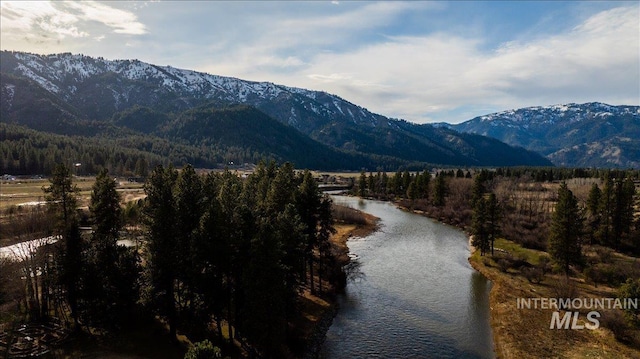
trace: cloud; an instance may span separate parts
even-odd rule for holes
[[[69,9],[79,11],[81,20],[99,22],[111,28],[115,33],[135,35],[141,35],[146,33],[146,27],[137,20],[137,16],[133,13],[115,8],[110,6],[93,1],[84,1],[80,2],[64,2]]]
[[[79,20],[77,16],[58,9],[51,2],[35,1],[2,1],[0,5],[2,12],[1,17],[2,33],[17,33],[28,38],[43,37],[63,38],[68,37],[85,37],[89,35],[85,32],[79,30],[76,24]]]
[[[72,2],[68,1],[63,2],[41,1],[1,1],[1,28],[3,35],[3,40],[8,41],[49,42],[70,38],[103,37],[105,32],[92,24],[105,25],[109,30],[118,34],[139,35],[147,33],[144,25],[138,21],[135,14],[93,1]]]
[[[486,40],[479,38],[467,38],[441,33],[417,36],[389,37],[386,41],[340,53],[319,54],[308,61],[309,66],[281,80],[297,83],[310,88],[317,88],[336,93],[375,112],[419,122],[431,121],[433,117],[457,123],[469,118],[459,117],[463,108],[465,114],[472,113],[474,108],[484,112],[488,107],[498,110],[528,106],[572,102],[603,101],[618,104],[640,104],[640,35],[638,31],[638,6],[616,8],[595,14],[568,31],[527,41],[507,42],[491,50],[482,50]]]
[[[333,93],[378,113],[417,122],[442,121],[458,122],[489,112],[527,106],[572,102],[602,101],[614,104],[640,104],[640,6],[627,3],[614,9],[612,4],[536,3],[537,14],[513,13],[512,8],[496,1],[485,4],[449,2],[315,2],[251,2],[191,2],[188,7],[179,2],[139,3],[119,2],[25,2],[2,1],[2,48],[38,52],[73,51],[110,58],[138,58],[145,61],[258,81],[267,81]]]
[[[302,15],[297,18],[269,18],[270,26],[262,23],[259,17],[251,21],[264,30],[252,38],[245,38],[240,48],[230,47],[222,50],[226,56],[199,68],[204,71],[256,80],[264,80],[334,93],[377,113],[418,122],[440,121],[459,122],[490,111],[529,106],[573,102],[603,101],[615,104],[639,104],[640,96],[638,6],[626,6],[596,13],[577,22],[576,26],[543,33],[536,32],[525,38],[516,36],[498,45],[487,46],[492,40],[480,31],[464,34],[441,31],[410,35],[389,35],[390,29],[412,12],[421,11],[424,18],[431,11],[434,17],[440,9],[417,3],[369,3],[336,13]],[[286,60],[290,55],[299,60],[289,65]],[[569,23],[577,20],[566,14],[563,20]]]

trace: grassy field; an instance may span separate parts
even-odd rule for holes
[[[475,251],[469,260],[473,267],[491,280],[493,285],[490,295],[491,321],[497,357],[506,358],[640,358],[640,334],[638,330],[630,330],[628,334],[628,346],[620,343],[615,337],[612,328],[615,323],[611,318],[621,314],[619,310],[604,312],[598,329],[568,330],[549,329],[554,309],[517,309],[517,298],[615,298],[615,290],[605,285],[595,286],[579,276],[572,276],[567,280],[563,274],[547,274],[540,283],[533,283],[526,279],[518,269],[502,270],[495,259],[507,254],[526,261],[531,264],[536,264],[547,253],[524,248],[511,241],[501,239],[496,242],[496,258],[487,255],[481,258],[479,251]],[[611,259],[625,266],[634,263],[637,259],[616,253]],[[589,310],[581,310],[579,323],[583,324]],[[587,246],[585,252],[589,257],[597,251]]]
[[[43,188],[48,187],[51,183],[46,179],[29,179],[25,180],[5,181],[0,182],[0,214],[12,207],[26,207],[35,203],[45,201],[45,195]],[[131,201],[144,196],[143,183],[128,182],[125,178],[118,178],[118,190],[121,194],[123,203]],[[80,202],[81,206],[87,206],[89,202],[92,187],[95,181],[95,177],[74,177],[74,184],[80,189]]]

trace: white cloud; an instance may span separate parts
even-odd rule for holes
[[[2,33],[15,33],[29,38],[40,37],[53,37],[58,39],[68,37],[84,37],[88,35],[86,32],[79,30],[76,24],[79,20],[77,16],[58,9],[50,2],[44,1],[2,1],[0,5],[2,12],[1,17]]]
[[[94,1],[83,1],[81,2],[65,2],[65,4],[70,9],[80,12],[80,18],[86,21],[94,21],[102,23],[112,29],[115,33],[135,35],[141,35],[147,33],[146,28],[143,23],[138,22],[136,15],[130,12],[122,10]]]
[[[94,25],[103,25],[109,30],[117,34],[140,35],[146,33],[146,27],[138,21],[136,14],[93,1],[72,2],[34,1],[3,1],[0,3],[1,9],[1,26],[3,42],[8,42],[11,46],[17,43],[18,48],[24,40],[30,43],[55,43],[63,39],[84,38],[91,36],[101,39],[105,37],[105,30]]]
[[[617,104],[640,104],[640,41],[638,7],[622,7],[598,13],[566,33],[552,35],[525,42],[508,42],[492,51],[481,50],[484,40],[457,37],[444,33],[410,37],[390,37],[387,41],[341,53],[318,54],[308,61],[309,66],[281,78],[282,82],[336,93],[375,112],[419,122],[430,121],[435,116],[455,123],[469,118],[451,117],[462,108],[502,109],[569,102],[603,101]]]
[[[574,27],[561,29],[585,13],[549,4],[555,16],[530,22],[512,34],[501,33],[502,44],[496,45],[495,31],[503,26],[487,28],[475,16],[467,20],[465,11],[447,17],[467,4],[440,2],[323,2],[293,2],[289,3],[257,2],[248,5],[231,2],[192,2],[187,5],[176,2],[145,3],[57,2],[16,2],[2,0],[2,48],[38,52],[72,51],[110,58],[138,58],[144,61],[259,81],[266,81],[330,92],[384,115],[420,122],[439,120],[458,122],[487,112],[527,106],[572,102],[602,101],[614,104],[640,104],[640,7],[634,4],[599,12],[585,18]],[[498,24],[504,20],[489,11],[497,3],[491,3],[483,16]],[[561,21],[563,26],[548,26],[550,21]],[[592,12],[589,5],[575,6]],[[486,7],[473,4],[482,12]]]

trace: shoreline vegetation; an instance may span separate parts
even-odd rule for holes
[[[494,194],[502,210],[501,233],[495,237],[495,255],[487,248],[469,253],[471,266],[493,282],[490,294],[491,324],[497,358],[580,357],[640,358],[640,331],[629,324],[621,310],[603,312],[598,330],[549,330],[552,310],[517,309],[517,298],[616,297],[627,278],[640,278],[640,242],[633,239],[640,238],[640,204],[636,187],[635,202],[635,219],[627,233],[614,243],[593,230],[601,205],[590,209],[591,189],[600,185],[603,195],[618,185],[612,179],[629,178],[639,184],[640,172],[591,170],[583,173],[568,169],[518,169],[495,170],[481,181],[475,181],[481,175],[487,175],[487,171],[439,171],[435,177],[427,171],[420,173],[368,174],[346,180],[353,188],[351,193],[363,198],[389,201],[401,208],[459,228],[469,234],[474,232],[475,209],[471,204],[480,183],[480,197],[487,199]],[[582,244],[582,263],[571,265],[571,270],[565,274],[552,260],[548,246],[551,218],[558,199],[556,193],[561,181],[566,181],[585,211],[585,237]],[[296,335],[296,345],[306,357],[312,357],[319,351],[336,312],[335,295],[346,282],[348,274],[339,279],[333,279],[324,294],[312,295],[308,285],[300,285],[301,309],[294,325],[300,335]],[[3,222],[19,220],[30,224],[28,234],[38,236],[51,221],[38,206],[21,206],[23,202],[42,200],[43,179],[3,187],[1,206]],[[347,240],[352,237],[364,237],[377,229],[377,218],[358,210],[334,204],[332,212],[336,231],[329,239],[331,254],[341,266],[349,263]],[[144,193],[142,184],[125,183],[118,184],[126,231],[141,237],[141,229],[131,224],[140,222]],[[85,214],[89,207],[92,181],[80,183],[78,204]],[[2,225],[1,239],[4,245],[27,238],[4,230],[10,228],[17,232],[19,227]],[[97,349],[124,355],[143,355],[146,349],[135,346],[129,350],[108,346]],[[136,339],[122,339],[125,345],[160,337],[167,328],[163,321],[154,334]],[[232,358],[247,354],[235,340]],[[95,352],[95,339],[87,341],[87,352]],[[588,310],[580,312],[579,324],[584,324]],[[310,275],[311,283],[319,282],[318,271]],[[227,323],[223,320],[218,331],[229,332]],[[179,340],[184,351],[190,340]],[[166,358],[179,358],[164,351]],[[320,248],[315,248],[312,253],[318,257]],[[81,348],[86,340],[79,340]]]
[[[520,298],[616,298],[637,299],[640,295],[640,197],[638,191],[640,172],[635,170],[580,169],[558,168],[499,168],[468,170],[426,170],[421,173],[399,171],[394,174],[361,172],[351,193],[360,197],[393,202],[399,207],[456,227],[473,236],[470,240],[479,250],[470,255],[469,261],[473,267],[494,283],[490,293],[490,322],[493,332],[495,353],[498,358],[581,358],[586,357],[609,358],[640,358],[640,312],[635,308],[621,310],[615,307],[597,310],[595,328],[590,320],[591,311],[583,308],[524,309],[516,307]]]
[[[581,278],[577,272],[570,276],[552,273],[552,267],[547,267],[548,272],[534,279],[525,269],[507,268],[501,261],[501,257],[516,257],[531,265],[539,265],[543,262],[548,263],[549,257],[546,252],[527,248],[503,238],[496,239],[495,248],[497,256],[481,256],[481,251],[473,245],[473,236],[463,223],[427,210],[416,209],[405,200],[391,200],[398,208],[436,220],[463,230],[469,237],[469,262],[472,267],[491,281],[492,285],[489,295],[490,311],[490,323],[493,334],[494,354],[499,358],[640,358],[640,332],[626,326],[621,311],[609,309],[599,312],[599,328],[594,330],[582,329],[550,329],[554,309],[543,308],[527,309],[517,307],[518,299],[525,298],[613,298],[617,296],[616,288],[605,283],[590,282],[588,278]],[[632,266],[637,266],[638,258],[609,250],[601,246],[585,245],[584,254],[593,260],[604,253],[608,257],[607,262]],[[578,325],[592,324],[585,320],[590,309],[582,309],[579,315]]]
[[[514,271],[503,273],[493,259],[481,258],[478,251],[471,244],[469,262],[474,269],[482,274],[492,282],[490,293],[490,322],[493,333],[494,349],[497,358],[537,358],[546,357],[569,358],[640,358],[640,351],[622,344],[616,340],[614,330],[603,327],[604,321],[620,320],[605,317],[617,313],[610,310],[600,318],[600,328],[594,330],[550,329],[554,309],[523,309],[517,307],[517,299],[522,298],[609,298],[617,296],[614,289],[603,285],[596,287],[580,279],[571,277],[567,279],[561,275],[548,275],[542,283],[532,283]],[[580,310],[579,325],[585,325],[585,318],[590,309]],[[502,244],[506,246],[514,244],[504,240]]]
[[[496,358],[541,358],[545,357],[564,358],[640,358],[640,350],[621,344],[615,337],[620,334],[611,329],[601,327],[595,330],[579,330],[549,329],[554,309],[526,309],[518,308],[517,303],[519,298],[610,298],[617,296],[615,289],[607,286],[590,284],[584,279],[547,274],[543,282],[533,283],[520,273],[513,270],[502,271],[498,262],[492,258],[480,256],[480,250],[473,245],[473,237],[465,226],[453,221],[448,221],[446,216],[435,216],[431,213],[412,208],[401,200],[392,200],[399,209],[427,217],[455,227],[468,234],[470,254],[468,260],[473,269],[480,273],[492,282],[489,296],[490,306],[490,322]],[[503,254],[511,254],[515,253],[538,263],[545,252],[525,248],[509,240],[501,239],[496,242],[496,251]],[[614,322],[624,319],[609,309],[607,314],[613,317],[604,318],[609,325],[621,325]],[[632,262],[638,259],[617,253],[620,260]],[[580,310],[580,318],[585,318],[590,309]],[[578,324],[584,326],[585,320],[581,319]],[[593,247],[592,251],[599,251],[600,247]],[[638,337],[626,339],[633,341]]]
[[[330,238],[333,253],[339,265],[343,267],[348,265],[350,261],[349,250],[347,243],[350,238],[368,236],[377,230],[379,218],[362,211],[333,203],[332,209],[335,223],[334,227],[336,231]],[[302,314],[310,320],[304,331],[307,344],[303,358],[317,358],[320,354],[326,335],[339,309],[335,297],[323,299],[305,290],[304,297],[305,303],[302,307],[310,309]],[[347,285],[343,283],[335,283],[332,285]],[[344,289],[338,289],[338,293]]]
[[[130,319],[134,322],[125,329],[106,336],[98,330],[79,331],[73,332],[73,339],[54,348],[55,354],[64,357],[86,356],[141,357],[150,354],[159,358],[182,358],[185,351],[195,343],[183,330],[178,331],[175,342],[165,340],[169,326],[168,322],[149,315],[140,315]],[[335,303],[336,294],[341,292],[348,279],[346,274],[342,277],[319,271],[313,274],[312,283],[324,283],[324,288],[313,293],[310,285],[302,285],[298,296],[299,306],[296,316],[291,321],[291,328],[297,333],[294,339],[296,348],[303,349],[297,353],[303,357],[316,357],[320,351],[326,334],[338,309]],[[336,232],[330,235],[328,242],[331,256],[339,267],[348,265],[349,261],[347,242],[350,237],[365,237],[377,229],[377,218],[369,214],[344,206],[333,204],[331,210]],[[27,207],[14,209],[12,202],[2,209],[6,216],[5,221],[30,221],[40,217],[45,213],[42,206]],[[125,211],[124,217],[135,222],[139,221],[139,214],[127,211],[129,200],[139,204],[140,196],[144,194],[141,185],[135,186],[119,186],[120,200],[126,202],[120,204]],[[38,194],[47,182],[40,180],[21,184],[16,183],[11,192],[16,194],[14,201],[23,201]],[[81,211],[86,211],[88,207],[88,199],[91,195],[90,189],[95,182],[82,179],[78,200]],[[234,340],[233,344],[229,343],[224,349],[232,358],[249,356],[244,346]],[[21,236],[3,236],[2,245],[10,245],[28,238]],[[0,319],[9,319],[13,318],[4,316],[14,309],[13,301],[3,303]],[[43,222],[41,228],[35,226],[29,235],[38,237],[46,234],[46,226]],[[226,322],[222,322],[222,331],[225,335],[229,330]],[[0,325],[0,335],[5,330],[11,331],[11,326],[7,327]],[[140,228],[132,232],[140,237]],[[314,250],[316,256],[323,255],[318,250]],[[0,348],[0,354],[9,348]],[[158,341],[162,341],[162,345],[155,345]],[[16,296],[20,292],[16,286]]]

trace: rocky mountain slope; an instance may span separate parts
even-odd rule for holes
[[[595,103],[556,105],[543,107],[532,107],[501,112],[478,117],[456,125],[440,124],[440,126],[450,128],[463,133],[473,133],[492,137],[515,146],[520,146],[539,153],[547,157],[555,164],[561,166],[598,167],[640,167],[640,106],[613,106],[597,102]]]
[[[80,135],[96,135],[106,127],[126,128],[139,133],[196,141],[195,145],[211,141],[196,135],[206,133],[224,143],[238,127],[221,126],[215,127],[213,122],[199,119],[198,125],[186,125],[193,117],[189,117],[189,111],[198,108],[226,108],[239,104],[252,107],[317,142],[334,150],[377,159],[396,159],[393,164],[423,163],[474,166],[549,165],[549,160],[521,148],[512,148],[499,141],[482,136],[458,133],[449,129],[409,123],[374,114],[335,95],[263,82],[254,82],[165,66],[158,66],[135,60],[120,60],[114,61],[73,54],[41,55],[3,51],[0,55],[0,67],[2,71],[2,121],[40,130],[64,134],[72,134],[82,128]],[[272,152],[277,150],[278,141],[262,136],[253,146],[254,150]],[[171,131],[170,126],[178,122],[189,131]],[[254,114],[254,121],[264,121],[265,117]],[[268,132],[273,138],[279,132],[272,129]],[[130,112],[133,108],[142,109],[132,116]],[[240,126],[242,121],[235,121],[234,126]],[[295,148],[288,152],[303,151]],[[350,167],[358,168],[360,162]]]

